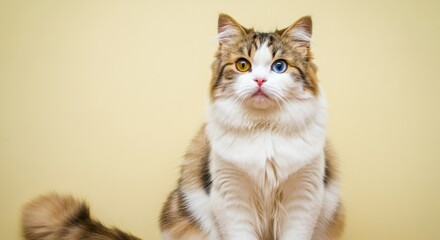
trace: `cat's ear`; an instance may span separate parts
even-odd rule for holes
[[[304,16],[298,20],[293,24],[287,28],[277,32],[284,38],[289,39],[292,43],[294,48],[304,57],[308,56],[309,51],[312,34],[312,20],[310,16]]]
[[[218,20],[218,39],[220,44],[222,45],[226,45],[230,44],[234,42],[238,39],[246,35],[246,31],[244,27],[243,27],[235,20],[230,16],[226,14],[220,14]]]

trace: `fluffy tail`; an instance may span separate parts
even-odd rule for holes
[[[86,203],[77,200],[70,196],[63,196],[56,194],[50,194],[38,198],[32,201],[25,206],[22,215],[22,227],[24,236],[26,240],[57,240],[61,239],[66,240],[90,240],[94,239],[107,240],[139,240],[141,239],[129,234],[121,231],[115,228],[107,228],[98,221],[91,218],[89,208]]]

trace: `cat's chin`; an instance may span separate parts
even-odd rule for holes
[[[274,99],[272,99],[266,95],[261,93],[257,93],[250,97],[246,102],[247,107],[258,110],[269,110],[277,107],[276,102]]]

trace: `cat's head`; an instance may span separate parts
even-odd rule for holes
[[[212,68],[213,72],[211,87],[211,102],[221,116],[232,118],[245,118],[248,123],[240,125],[253,124],[270,124],[267,122],[282,120],[290,121],[286,115],[295,115],[292,120],[302,122],[307,120],[314,111],[312,107],[319,97],[320,92],[316,75],[316,68],[312,61],[312,55],[310,51],[310,44],[312,33],[312,19],[308,16],[302,17],[290,26],[284,29],[271,32],[258,32],[242,26],[231,17],[225,14],[220,14],[218,22],[218,37],[219,45]]]

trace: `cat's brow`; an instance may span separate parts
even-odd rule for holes
[[[275,37],[273,33],[259,32],[255,32],[257,33],[253,33],[251,41],[248,47],[247,46],[248,53],[247,53],[250,58],[254,58],[253,53],[259,49],[265,44],[273,50],[274,46]],[[274,50],[271,57],[274,57],[276,52]]]

